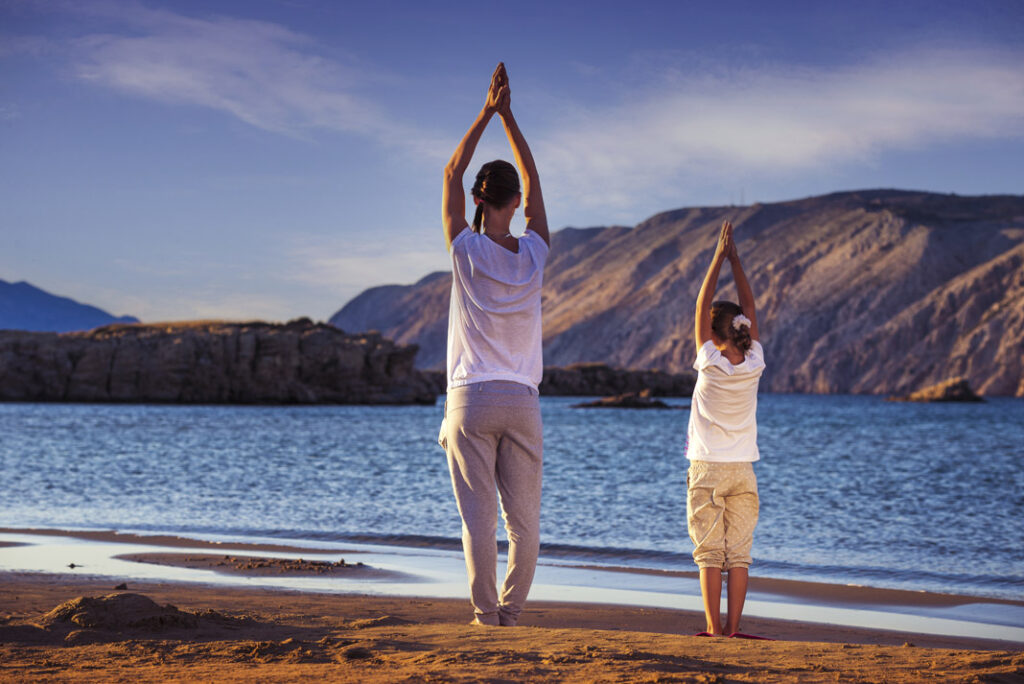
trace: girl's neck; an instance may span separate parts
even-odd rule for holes
[[[745,354],[730,341],[725,343],[718,343],[713,340],[713,343],[726,359],[730,361],[733,365],[737,365],[741,363],[745,360]]]

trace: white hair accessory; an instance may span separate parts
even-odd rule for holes
[[[745,326],[749,327],[751,325],[751,321],[747,317],[742,314],[736,314],[732,320],[731,326],[735,329],[739,330],[741,326]]]

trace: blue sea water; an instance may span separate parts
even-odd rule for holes
[[[458,548],[460,529],[444,454],[436,442],[441,407],[304,407],[0,404],[0,527],[102,528],[266,536],[294,539],[363,541]],[[908,404],[861,396],[762,395],[758,412],[761,460],[756,466],[762,505],[751,573],[764,576],[1024,599],[1024,399],[993,399],[981,404]],[[615,565],[693,570],[685,521],[685,433],[688,411],[579,410],[571,408],[572,398],[542,397],[545,440],[542,556]]]

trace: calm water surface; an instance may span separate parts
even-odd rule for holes
[[[0,404],[0,476],[4,493],[0,527],[80,527],[262,535],[304,539],[392,541],[401,544],[458,545],[460,528],[443,451],[436,443],[441,407],[268,407]],[[768,576],[1024,598],[1024,400],[995,399],[982,404],[938,405],[887,403],[875,397],[763,395],[758,412],[761,461],[756,466],[762,502],[752,573]],[[542,398],[546,445],[542,533],[545,555],[645,567],[693,569],[685,521],[685,459],[682,453],[688,411],[572,410],[573,398]]]

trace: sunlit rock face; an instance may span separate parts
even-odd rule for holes
[[[768,364],[761,389],[777,392],[905,394],[953,377],[964,377],[979,394],[1024,396],[1024,267],[1024,196],[961,196],[887,190],[840,193],[776,204],[682,209],[656,215],[636,226],[562,230],[553,234],[544,287],[544,361],[550,367],[597,361],[614,367],[659,369],[675,373],[689,370],[694,357],[694,303],[723,219],[733,220],[739,250],[755,295]],[[388,286],[367,290],[341,309],[330,321],[347,330],[377,330],[400,343],[416,343],[422,348],[416,364],[428,369],[444,366],[450,274],[435,273],[410,286]],[[736,300],[735,288],[725,265],[717,298]]]
[[[907,395],[889,397],[889,401],[924,402],[980,402],[985,401],[970,388],[968,381],[962,378],[952,378],[944,382],[930,386]]]
[[[433,403],[437,393],[430,379],[414,369],[416,346],[399,345],[376,334],[349,335],[332,326],[301,319],[284,325],[263,323],[187,322],[145,325],[112,325],[86,332],[65,334],[0,331],[0,400],[204,403],[329,403],[354,404]]]

